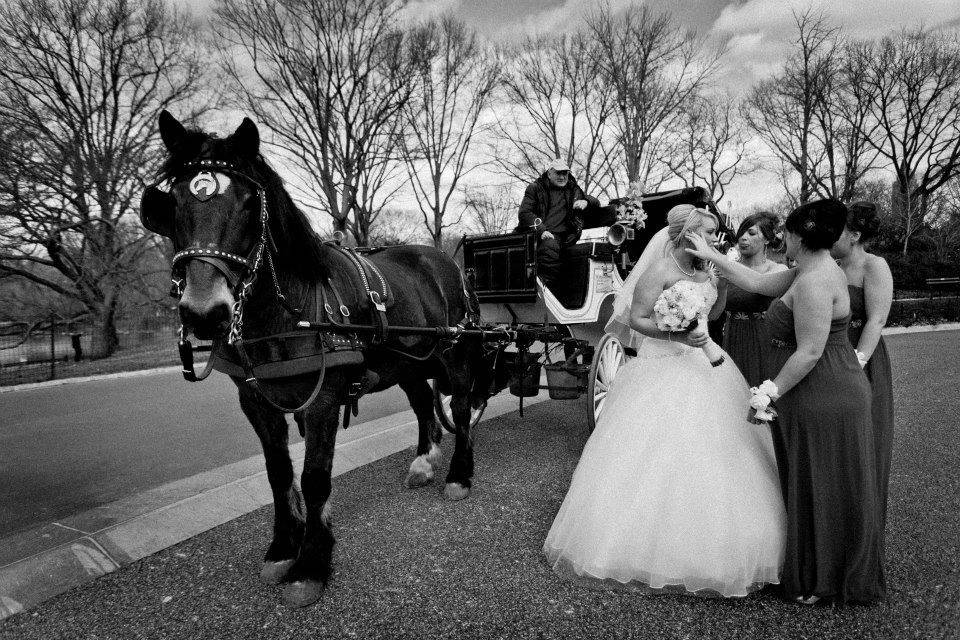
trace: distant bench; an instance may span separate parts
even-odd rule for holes
[[[950,277],[928,278],[926,280],[927,287],[929,290],[929,296],[931,300],[933,298],[934,290],[940,291],[944,289],[960,289],[960,276]]]

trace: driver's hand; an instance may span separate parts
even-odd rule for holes
[[[540,239],[542,240],[547,239],[551,239],[555,238],[554,234],[553,234],[549,231],[545,231],[541,234]]]
[[[587,200],[583,199],[574,201],[572,206],[574,210],[582,210],[586,208],[588,204]]]

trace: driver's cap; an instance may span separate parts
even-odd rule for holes
[[[566,162],[559,158],[555,158],[548,163],[547,169],[557,171],[570,171],[570,169]]]

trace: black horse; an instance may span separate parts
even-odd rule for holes
[[[240,406],[261,440],[275,507],[274,535],[266,554],[260,577],[271,583],[285,583],[284,602],[300,607],[317,601],[329,579],[333,541],[329,519],[332,463],[341,407],[356,400],[356,394],[401,385],[420,423],[417,453],[405,481],[410,488],[429,484],[440,461],[441,431],[435,420],[430,378],[452,397],[451,408],[456,427],[455,446],[443,492],[451,501],[468,497],[474,468],[469,412],[487,400],[473,374],[483,356],[481,343],[423,335],[399,335],[381,329],[387,326],[438,327],[469,323],[475,308],[458,265],[438,249],[422,246],[394,246],[363,256],[320,240],[259,151],[260,138],[256,125],[248,118],[227,138],[187,129],[165,110],[158,119],[161,137],[170,154],[160,176],[169,189],[148,188],[141,204],[141,218],[145,228],[172,239],[174,247],[173,274],[184,331],[215,342],[214,350],[239,389]],[[255,349],[241,349],[267,336],[280,336],[265,350],[285,353],[304,341],[303,330],[295,336],[299,320],[345,324],[352,322],[381,328],[344,338],[350,331],[337,333],[327,345],[316,333],[306,341],[329,352],[321,385],[314,367],[265,380],[256,377]],[[305,440],[305,460],[298,490],[289,453],[285,412],[292,412]],[[311,396],[315,399],[306,408],[286,409]],[[356,355],[339,361],[343,366],[331,366],[333,355]],[[301,361],[317,362],[316,350]]]

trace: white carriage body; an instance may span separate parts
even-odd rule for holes
[[[537,278],[537,293],[535,301],[497,302],[480,302],[482,322],[500,325],[531,324],[545,323],[566,325],[573,337],[595,344],[604,333],[604,327],[612,311],[613,297],[622,289],[623,281],[614,262],[610,259],[590,257],[584,302],[579,308],[568,308]],[[585,229],[577,245],[607,243],[607,227]]]

